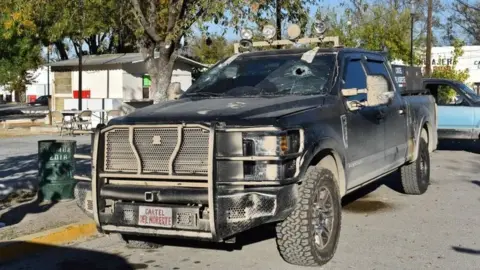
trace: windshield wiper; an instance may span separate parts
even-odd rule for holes
[[[185,96],[211,96],[215,97],[224,96],[226,95],[222,93],[206,92],[194,92],[192,93],[186,93]]]

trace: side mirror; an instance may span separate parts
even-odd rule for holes
[[[455,105],[461,105],[464,101],[464,100],[463,96],[457,95],[455,98]]]
[[[183,94],[183,92],[181,88],[181,84],[178,82],[171,82],[167,90],[167,94],[168,100],[172,100],[177,99]]]
[[[367,75],[367,87],[368,91],[367,96],[367,102],[368,106],[374,107],[375,106],[389,104],[392,100],[394,96],[394,92],[389,91],[389,85],[387,80],[384,76],[378,75]]]

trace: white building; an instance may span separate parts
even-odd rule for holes
[[[27,102],[31,102],[40,96],[49,95],[49,88],[48,79],[50,79],[50,93],[52,88],[53,82],[52,73],[48,74],[48,66],[42,66],[38,69],[30,72],[33,77],[33,83],[26,86],[26,96]],[[50,74],[50,78],[49,77]]]
[[[464,46],[462,48],[464,52],[462,56],[458,58],[458,62],[456,68],[459,70],[469,69],[469,75],[470,75],[467,81],[468,84],[480,83],[480,46]],[[441,66],[452,65],[453,61],[453,55],[454,47],[450,46],[443,47],[432,47],[432,68],[437,66]]]
[[[131,53],[129,54],[115,54],[92,56],[84,56],[82,64],[82,110],[106,110],[119,109],[124,102],[148,100],[150,81],[141,54],[137,53]],[[52,110],[63,111],[61,110],[78,109],[78,59],[67,60],[51,63],[51,77],[53,77],[53,83],[51,87],[52,101]],[[180,82],[182,90],[186,90],[192,83],[192,72],[196,69],[203,69],[209,67],[208,66],[182,56],[178,56],[176,60],[171,82]]]

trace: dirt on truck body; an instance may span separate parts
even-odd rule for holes
[[[348,48],[320,49],[316,48],[263,51],[237,54],[222,61],[208,70],[178,99],[142,108],[126,116],[116,118],[95,131],[92,158],[92,181],[79,184],[76,189],[81,205],[90,208],[99,230],[106,233],[121,233],[127,242],[135,240],[135,236],[187,238],[212,241],[225,241],[244,231],[266,223],[275,223],[278,248],[281,255],[287,262],[299,265],[323,265],[333,257],[339,240],[341,224],[341,198],[356,189],[396,170],[401,171],[399,180],[406,194],[422,194],[427,190],[430,179],[429,157],[437,143],[435,102],[429,94],[401,95],[389,64],[382,53]]]

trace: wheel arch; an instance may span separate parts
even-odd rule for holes
[[[321,165],[326,168],[330,169],[334,173],[340,193],[340,197],[343,197],[346,193],[346,175],[342,160],[343,160],[339,153],[333,149],[329,148],[325,148],[317,152],[313,157],[307,166],[314,166]]]
[[[426,119],[422,119],[421,124],[419,126],[417,134],[415,134],[416,137],[414,141],[416,142],[412,158],[410,161],[411,162],[415,161],[418,157],[420,145],[420,140],[421,138],[425,138],[428,146],[429,152],[433,152],[434,149],[435,151],[435,145],[434,143],[435,139],[433,136],[433,128],[430,122]]]

